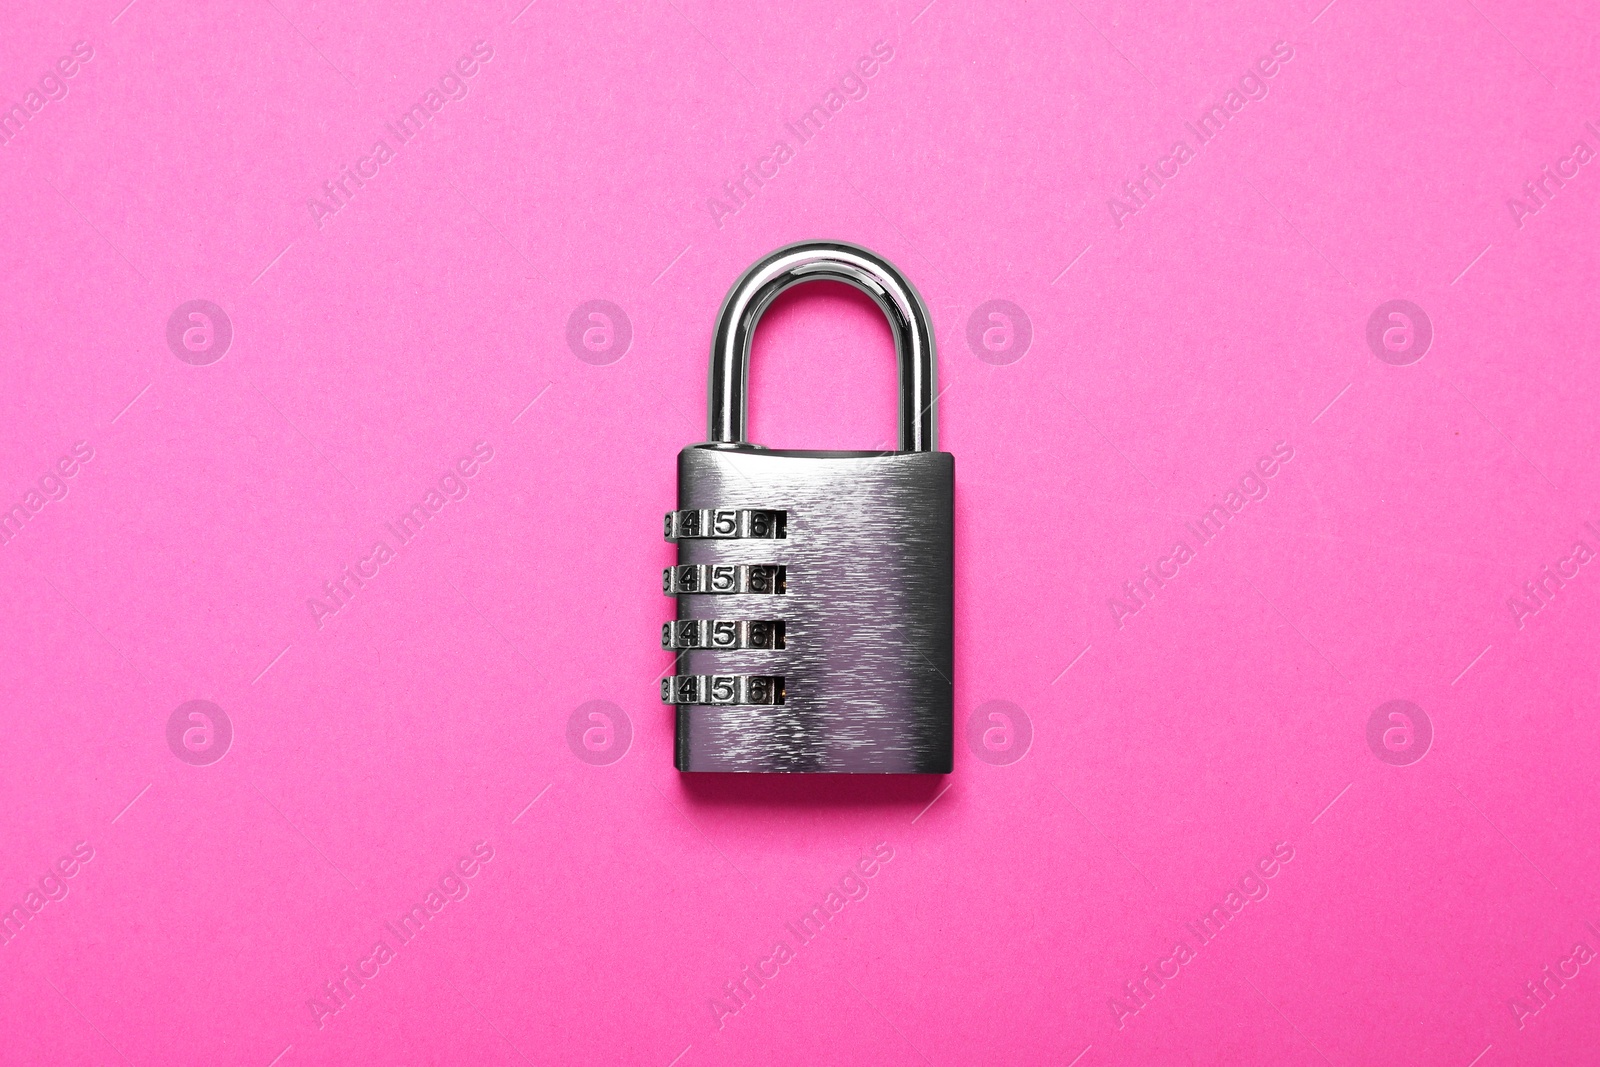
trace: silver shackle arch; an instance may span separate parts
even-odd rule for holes
[[[899,372],[898,425],[899,451],[930,452],[937,449],[935,344],[927,309],[913,286],[893,265],[867,249],[844,242],[814,241],[793,244],[775,251],[748,269],[728,292],[718,316],[711,351],[708,411],[708,441],[723,444],[746,444],[749,353],[754,333],[762,314],[782,292],[798,284],[818,280],[844,281],[873,298],[887,318],[895,341]]]

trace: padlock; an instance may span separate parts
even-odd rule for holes
[[[663,573],[663,592],[676,597],[676,619],[663,627],[662,646],[675,654],[675,668],[661,682],[662,702],[676,706],[675,766],[682,772],[949,773],[952,765],[953,455],[936,450],[935,350],[927,310],[918,293],[894,266],[864,248],[839,242],[806,242],[782,248],[753,265],[731,288],[718,315],[711,352],[707,442],[683,448],[678,457],[678,508],[666,515],[665,536],[677,545],[678,563]],[[798,283],[825,279],[849,283],[873,298],[889,319],[900,367],[898,451],[828,451],[771,449],[746,442],[747,369],[752,337],[761,316],[779,294]]]

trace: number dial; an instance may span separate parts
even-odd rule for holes
[[[727,595],[742,594],[786,594],[786,567],[779,565],[755,564],[686,564],[667,568],[663,572],[663,592],[668,595],[693,594]]]
[[[664,532],[666,540],[674,542],[691,539],[781,539],[787,536],[787,512],[779,510],[751,509],[686,509],[669,512],[665,515]]]
[[[777,706],[785,703],[785,685],[783,676],[751,675],[675,675],[661,681],[661,698],[664,703],[679,705],[713,705],[722,706],[745,705]]]
[[[782,649],[786,647],[785,623],[781,620],[749,620],[685,619],[664,624],[662,630],[662,648],[672,650],[698,649],[717,650],[735,650],[752,649],[763,650]]]

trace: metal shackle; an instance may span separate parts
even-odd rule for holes
[[[708,441],[721,444],[746,444],[749,354],[755,329],[763,313],[781,293],[795,285],[815,280],[833,280],[848,283],[870,296],[887,317],[894,339],[899,369],[898,427],[900,452],[931,452],[937,449],[935,344],[927,310],[918,293],[897,268],[866,248],[843,242],[809,240],[781,248],[751,266],[730,289],[719,311],[711,351],[708,411]]]

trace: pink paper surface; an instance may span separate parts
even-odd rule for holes
[[[1600,518],[1594,301],[1600,204],[1600,17],[1579,2],[977,3],[486,2],[418,4],[110,2],[9,5],[0,42],[4,286],[0,706],[0,1062],[8,1064],[1130,1064],[1583,1064],[1600,1041],[1600,800],[1596,794]],[[864,243],[899,264],[924,294],[938,330],[941,446],[957,456],[956,771],[941,779],[686,779],[671,769],[672,713],[658,702],[661,566],[678,449],[703,437],[707,349],[720,298],[746,265],[780,244],[818,236]],[[893,345],[874,305],[840,285],[791,292],[766,316],[753,359],[752,437],[772,446],[880,448],[893,438]]]

